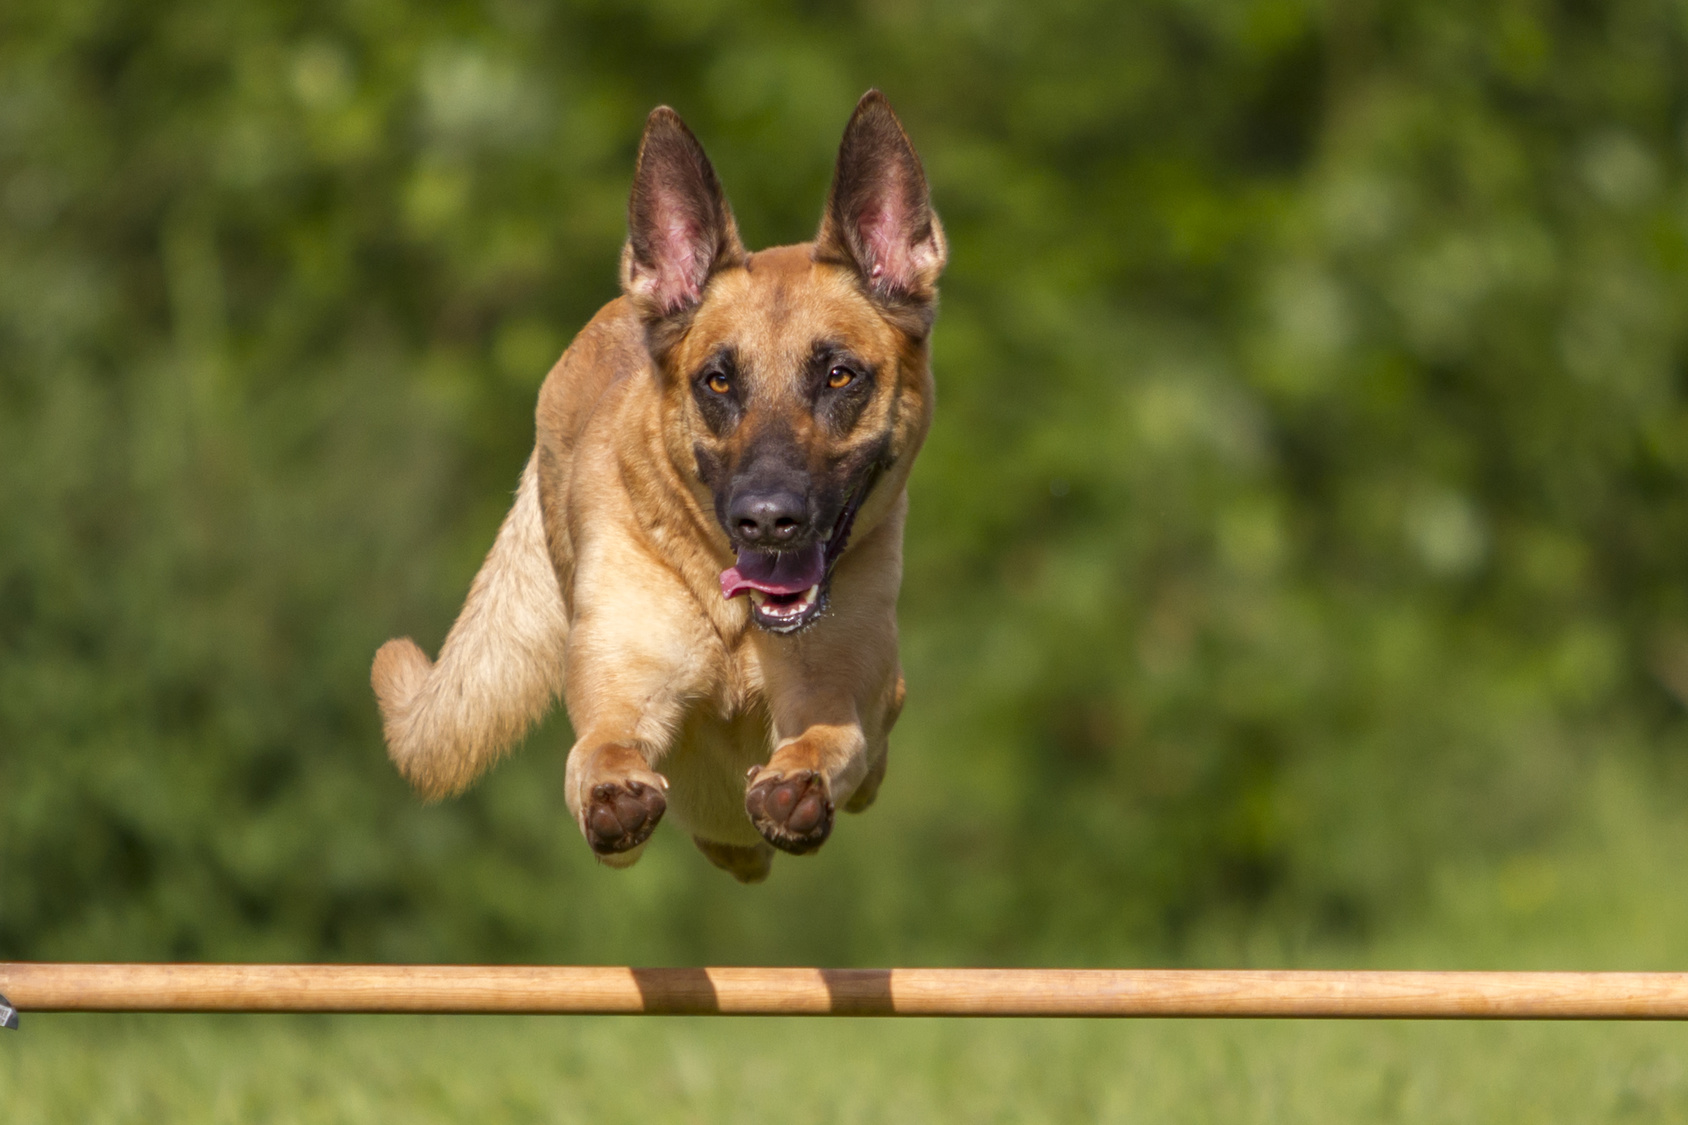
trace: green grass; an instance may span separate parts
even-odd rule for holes
[[[1002,1021],[416,1017],[114,1016],[25,1014],[22,1033],[0,1035],[0,1121],[7,1125],[156,1123],[625,1122],[1092,1122],[1688,1122],[1688,1026],[1603,1024]],[[1629,770],[1600,770],[1578,824],[1567,825],[1558,848],[1446,873],[1415,923],[1346,958],[1288,956],[1267,937],[1212,942],[1192,954],[1206,964],[1327,963],[1369,967],[1671,969],[1688,962],[1688,901],[1678,892],[1688,856],[1688,820]]]
[[[8,1125],[192,1122],[220,1123],[773,1121],[836,1122],[1451,1122],[1688,1121],[1688,1028],[1669,1025],[1579,1025],[1422,1023],[777,1021],[376,1017],[311,1018],[36,1016],[0,1046],[0,1081]]]

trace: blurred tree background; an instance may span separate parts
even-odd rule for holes
[[[1688,12],[1645,0],[1448,2],[866,0],[848,5],[498,0],[475,3],[11,0],[0,10],[0,956],[987,963],[1351,957],[1433,909],[1441,874],[1474,862],[1512,871],[1510,902],[1552,897],[1554,849],[1582,830],[1612,769],[1665,811],[1688,805],[1688,177]],[[423,807],[385,761],[366,669],[379,642],[405,632],[436,648],[497,525],[531,442],[534,392],[555,355],[613,289],[634,145],[651,106],[675,105],[712,153],[752,246],[811,235],[845,117],[868,85],[886,88],[923,155],[954,249],[935,345],[940,417],[915,477],[903,614],[910,699],[880,806],[759,888],[739,888],[666,829],[633,872],[598,869],[563,809],[560,717],[463,800]],[[1635,851],[1679,865],[1684,837],[1659,833]]]

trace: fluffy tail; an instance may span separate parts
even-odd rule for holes
[[[381,710],[389,756],[411,784],[429,799],[459,793],[496,760],[548,709],[561,684],[567,625],[563,602],[547,548],[541,513],[536,459],[529,459],[513,505],[434,664],[410,637],[388,641],[376,654],[370,678]]]

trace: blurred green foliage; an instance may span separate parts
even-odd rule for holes
[[[1423,907],[1437,870],[1541,853],[1576,823],[1601,764],[1620,760],[1663,796],[1682,795],[1688,694],[1688,16],[1647,1],[1315,4],[1295,0],[811,5],[513,0],[438,4],[9,0],[0,29],[0,956],[995,962],[1189,957],[1219,934],[1268,933],[1279,957],[1369,942]],[[403,632],[437,647],[497,524],[532,438],[532,398],[549,363],[613,288],[633,147],[651,105],[675,104],[711,151],[752,246],[809,237],[848,109],[868,85],[886,88],[922,153],[954,248],[935,345],[940,419],[915,476],[903,614],[910,699],[880,806],[760,888],[738,888],[667,831],[633,872],[599,870],[561,807],[562,720],[460,801],[421,807],[386,763],[365,675],[376,645]]]

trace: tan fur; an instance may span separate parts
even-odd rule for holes
[[[585,327],[553,369],[538,396],[536,449],[522,476],[515,503],[434,665],[408,637],[381,647],[372,673],[391,756],[405,776],[428,797],[460,792],[563,693],[577,739],[568,757],[564,802],[584,831],[587,806],[604,787],[651,787],[714,863],[748,881],[764,877],[771,850],[745,811],[746,783],[812,770],[832,800],[854,811],[870,804],[885,771],[886,737],[904,701],[895,621],[908,471],[931,422],[932,387],[924,336],[911,336],[905,314],[871,298],[857,273],[811,243],[745,254],[732,236],[672,346],[653,360],[653,312],[628,297],[611,302]],[[756,364],[755,416],[789,425],[819,465],[869,441],[884,441],[892,458],[857,516],[854,532],[832,575],[830,612],[800,633],[779,636],[753,626],[746,598],[724,599],[718,576],[736,557],[697,469],[696,449],[712,440],[689,411],[687,373],[726,345]],[[845,437],[823,434],[786,386],[816,338],[840,341],[884,374],[854,431]],[[622,867],[638,858],[640,844],[603,860]],[[933,219],[932,245],[941,262],[942,239]]]
[[[548,708],[558,691],[567,630],[562,600],[545,549],[536,463],[531,459],[522,476],[517,498],[434,665],[409,637],[388,642],[376,653],[371,680],[380,705],[389,755],[407,779],[428,798],[461,792]]]

